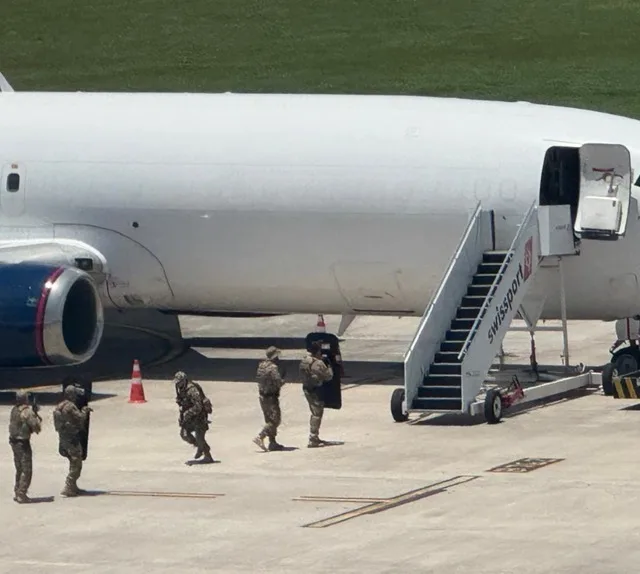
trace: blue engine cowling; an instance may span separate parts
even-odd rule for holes
[[[53,366],[80,364],[90,359],[96,351],[102,337],[104,327],[103,308],[95,282],[88,274],[76,268],[34,263],[0,264],[0,367],[18,367]]]

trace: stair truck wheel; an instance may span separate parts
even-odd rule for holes
[[[617,376],[618,372],[615,365],[611,363],[607,363],[603,368],[601,373],[602,381],[602,386],[603,392],[605,396],[613,396],[613,377]]]
[[[487,392],[484,403],[484,409],[485,419],[488,424],[497,424],[502,419],[503,409],[503,404],[501,395],[499,391],[495,389],[492,389]]]
[[[395,422],[406,422],[408,419],[408,413],[404,412],[403,405],[405,397],[405,391],[402,387],[394,390],[392,394],[390,403],[391,413],[393,418]]]
[[[604,396],[613,396],[613,378],[617,376],[623,376],[626,374],[635,372],[640,370],[640,353],[636,346],[628,347],[613,355],[611,362],[606,364],[603,369],[601,374],[602,378],[602,385]]]

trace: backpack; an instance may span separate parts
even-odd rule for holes
[[[194,382],[192,383],[195,385],[198,390],[202,399],[204,409],[207,414],[212,414],[212,404],[210,400],[206,397],[202,388],[198,383]]]
[[[68,420],[67,416],[63,413],[63,409],[58,405],[55,409],[53,413],[54,425],[55,430],[59,433],[75,433],[77,430],[73,424]]]

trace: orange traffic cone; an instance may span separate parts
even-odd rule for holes
[[[326,332],[326,326],[324,320],[324,318],[322,314],[318,314],[317,325],[316,332]]]
[[[129,403],[143,403],[147,402],[145,398],[144,389],[142,383],[140,367],[138,360],[134,360],[131,383]]]

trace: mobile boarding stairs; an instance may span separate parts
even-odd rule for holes
[[[548,289],[558,290],[550,274],[559,274],[561,304],[565,342],[565,368],[569,366],[562,261],[564,257],[579,257],[579,240],[614,240],[624,234],[630,198],[632,175],[628,151],[621,146],[587,144],[581,148],[581,187],[576,219],[572,222],[570,205],[539,205],[534,201],[521,221],[508,249],[496,247],[493,213],[478,203],[438,288],[426,310],[404,359],[404,388],[395,389],[391,398],[391,413],[396,422],[406,421],[410,413],[454,413],[476,415],[483,413],[487,422],[498,423],[504,410],[514,403],[525,403],[600,383],[600,374],[589,371],[524,389],[517,380],[507,389],[487,384],[488,375],[513,320],[518,314],[525,322],[531,334],[541,314]],[[617,159],[615,174],[624,173],[619,186],[612,186],[611,179],[601,178],[596,163],[603,164],[603,157]],[[547,327],[540,330],[560,330]]]

